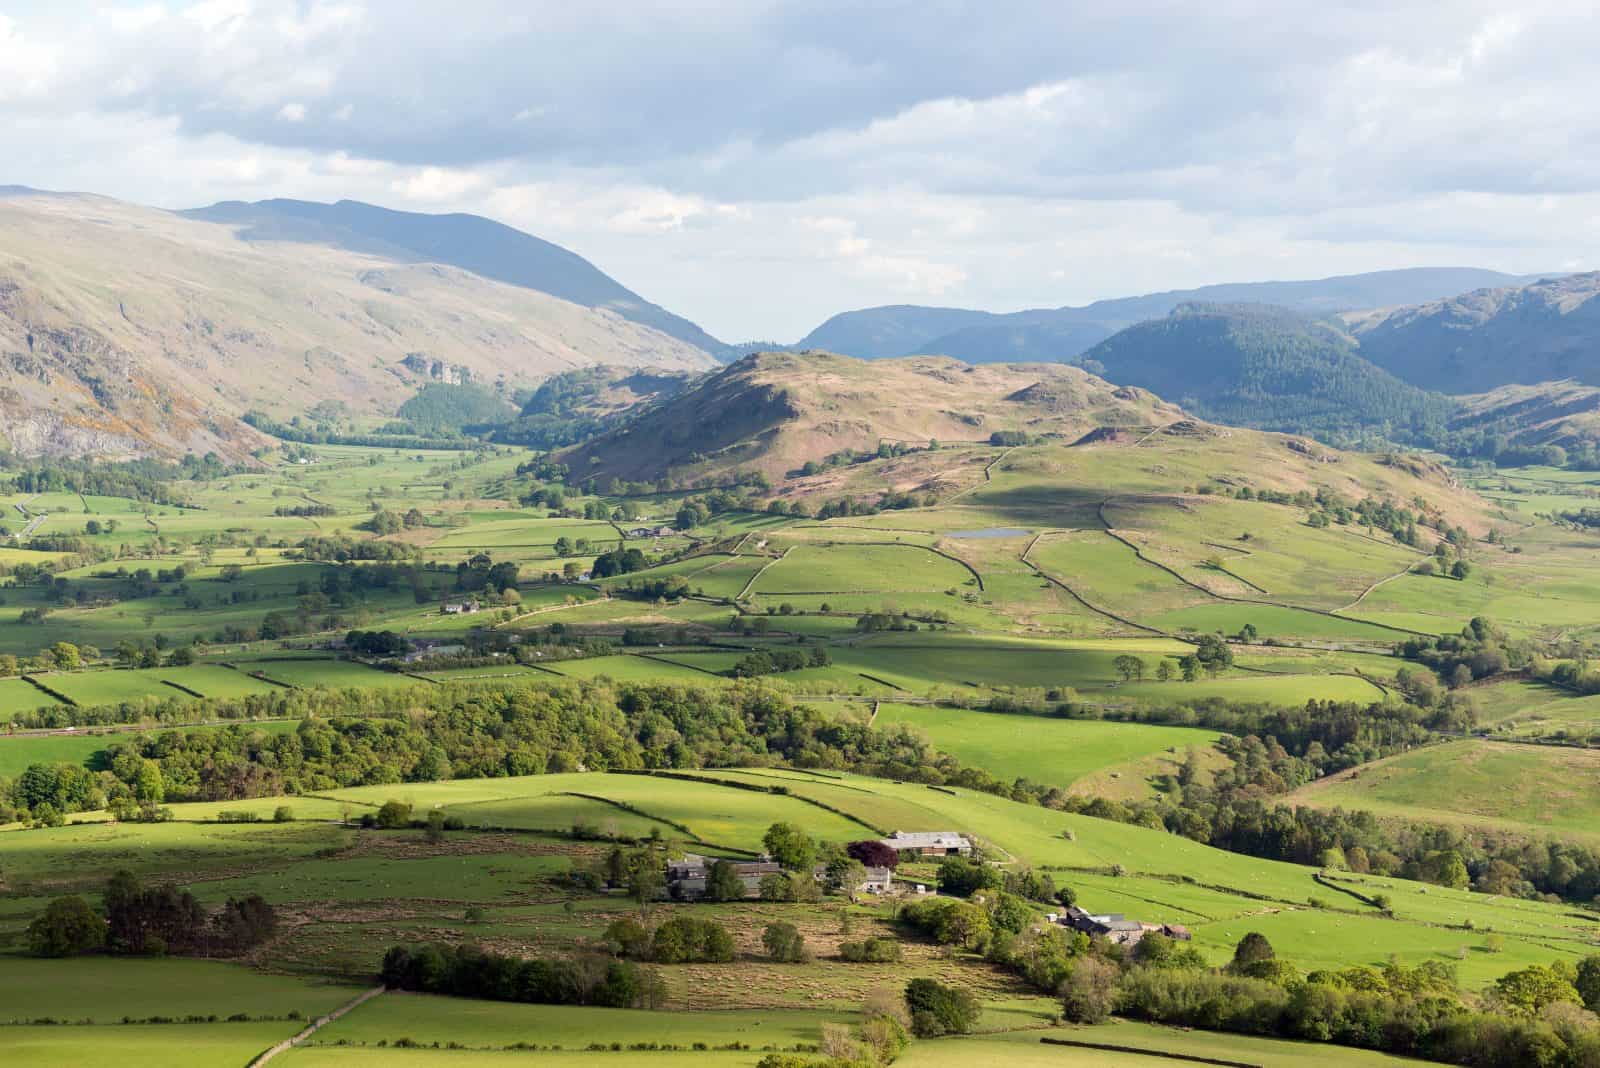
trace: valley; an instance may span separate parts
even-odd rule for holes
[[[561,453],[490,441],[430,448],[281,441],[250,464],[125,469],[35,463],[20,469],[0,507],[43,520],[10,540],[0,616],[0,816],[0,1027],[33,1063],[73,1063],[114,1040],[131,1063],[248,1063],[325,1013],[389,986],[272,1056],[280,1064],[773,1064],[848,1040],[917,978],[970,994],[982,1008],[969,1037],[917,1038],[896,1063],[1061,1063],[1056,1041],[1111,1065],[1174,1049],[1265,1065],[1302,1064],[1308,1047],[1280,1039],[1172,1030],[1195,1021],[1153,987],[1116,1022],[1064,1026],[1059,987],[1103,952],[1140,983],[1142,951],[1059,941],[1062,902],[1180,930],[1194,980],[1230,974],[1241,938],[1263,936],[1294,975],[1445,976],[1461,1005],[1495,1006],[1508,973],[1557,974],[1594,957],[1600,849],[1585,825],[1595,801],[1567,786],[1600,728],[1581,663],[1600,616],[1588,534],[1544,518],[1584,480],[1538,468],[1464,478],[1432,457],[1342,452],[1313,440],[1203,422],[1141,390],[1114,389],[1080,370],[788,355],[748,357],[703,384],[619,405],[623,422]],[[267,901],[276,918],[243,952],[36,956],[41,918],[59,900],[102,900],[116,872],[148,886],[184,887],[202,912]],[[811,862],[718,903],[678,900],[650,873],[688,853],[745,863],[775,849],[774,828],[797,828]],[[394,972],[397,948],[433,944],[510,962],[569,962],[579,994],[522,993]],[[920,830],[965,835],[983,855],[981,891],[941,858],[901,857],[893,894],[859,892],[844,846]],[[726,931],[729,949],[696,962],[617,940],[703,919]],[[946,902],[976,928],[919,927],[921,901]],[[1382,1053],[1318,1046],[1319,1063],[1383,1064]],[[802,959],[775,959],[769,932],[793,928]],[[705,412],[738,409],[753,421],[709,430]],[[873,939],[894,952],[876,964],[850,958]],[[958,410],[938,384],[964,387]]]

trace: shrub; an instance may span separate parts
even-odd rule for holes
[[[762,942],[770,958],[776,962],[793,963],[805,962],[811,959],[811,954],[800,933],[793,924],[779,922],[767,925],[763,931]]]
[[[1098,1024],[1108,1018],[1115,1004],[1118,987],[1119,971],[1115,964],[1093,956],[1083,956],[1074,960],[1062,989],[1063,1015],[1070,1022],[1084,1024]]]
[[[72,895],[53,899],[43,913],[29,924],[26,932],[29,951],[37,956],[52,957],[71,956],[91,951],[103,946],[106,936],[106,922],[82,897]]]
[[[734,955],[734,944],[728,932],[716,922],[686,916],[670,918],[655,929],[651,945],[653,959],[662,963],[714,962],[732,961]]]
[[[848,962],[857,963],[888,963],[899,962],[902,958],[902,949],[898,940],[886,937],[876,937],[858,941],[841,943],[839,949],[841,958]]]
[[[911,981],[905,989],[905,1001],[912,1018],[912,1032],[919,1037],[936,1037],[946,1034],[965,1034],[971,1032],[981,1013],[981,1006],[976,997],[964,989],[945,985],[931,979],[919,978]]]

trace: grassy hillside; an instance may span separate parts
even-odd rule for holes
[[[882,443],[901,443],[920,448],[930,443],[986,442],[996,431],[1059,435],[1072,439],[1101,426],[1135,427],[1175,421],[1182,413],[1145,393],[1115,387],[1074,369],[1048,365],[972,367],[939,357],[867,362],[823,352],[761,354],[747,357],[626,426],[568,451],[561,458],[576,470],[598,476],[634,479],[725,477],[734,472],[759,471],[774,481],[795,473],[809,461],[819,464],[846,450],[873,454]]]
[[[110,455],[217,451],[234,457],[263,441],[236,418],[252,408],[284,420],[323,403],[336,403],[357,416],[388,418],[420,386],[436,380],[531,386],[546,374],[598,362],[683,368],[712,366],[712,357],[694,345],[605,309],[589,307],[392,249],[335,247],[286,232],[270,240],[245,241],[234,227],[93,197],[38,195],[0,198],[0,352],[4,353],[0,399],[7,416],[6,444],[17,452]]]

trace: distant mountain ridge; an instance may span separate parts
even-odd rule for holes
[[[1382,426],[1413,443],[1437,444],[1458,404],[1453,399],[1412,386],[1361,357],[1357,344],[1335,321],[1314,318],[1276,305],[1185,303],[1166,316],[1129,327],[1088,350],[1077,362],[1116,383],[1149,389],[1212,421],[1278,431],[1314,434],[1327,440],[1357,440],[1367,428]]]
[[[1512,384],[1530,384],[1570,379],[1590,385],[1600,384],[1600,286],[1600,271],[1541,280],[1531,285],[1478,289],[1449,298],[1387,311],[1344,316],[1367,359],[1416,385],[1451,393],[1477,393]]]
[[[901,305],[858,310],[833,316],[796,344],[793,349],[820,348],[872,359],[924,353],[947,355],[970,362],[1070,359],[1132,324],[1165,316],[1182,303],[1271,304],[1314,315],[1416,304],[1452,297],[1473,289],[1510,286],[1543,276],[1517,276],[1475,268],[1446,267],[1390,270],[1312,280],[1232,283],[1099,301],[1086,306],[1039,309],[1003,314],[964,309]]]
[[[460,213],[439,215],[397,211],[347,199],[331,204],[276,198],[252,203],[230,201],[177,213],[188,218],[240,226],[239,235],[245,241],[309,241],[394,259],[447,264],[502,283],[542,292],[574,304],[611,310],[628,320],[645,325],[712,353],[721,352],[723,344],[692,322],[642,298],[573,251],[484,217]]]

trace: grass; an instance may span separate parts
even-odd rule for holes
[[[87,1019],[100,1024],[119,1023],[125,1016],[137,1019],[166,1016],[249,1014],[254,1017],[282,1017],[296,1010],[311,1019],[342,1004],[360,991],[356,988],[323,980],[263,974],[239,964],[195,960],[94,957],[60,960],[44,960],[0,955],[0,1022],[17,1023],[48,1017],[76,1022]]]
[[[29,1065],[33,1068],[79,1068],[85,1064],[112,1063],[129,1068],[213,1068],[218,1065],[243,1065],[272,1045],[291,1036],[304,1025],[290,1020],[267,1023],[215,1023],[89,1027],[5,1027],[3,1044],[8,1063]]]
[[[1214,1033],[1121,1021],[1090,1027],[1063,1027],[915,1043],[897,1063],[908,1068],[949,1068],[977,1064],[1003,1064],[1011,1068],[1154,1068],[1161,1065],[1182,1064],[1159,1054],[1199,1057],[1257,1065],[1261,1068],[1320,1068],[1327,1065],[1356,1068],[1414,1065],[1419,1062],[1368,1051],[1335,1046]],[[1043,1037],[1150,1050],[1153,1056],[1045,1044]]]
[[[422,1043],[461,1041],[473,1047],[505,1047],[521,1041],[579,1050],[596,1040],[628,1044],[649,1042],[687,1047],[698,1041],[713,1047],[741,1043],[757,1048],[787,1049],[817,1042],[823,1022],[846,1022],[849,1018],[839,1013],[759,1010],[716,1012],[653,1012],[592,1007],[528,1005],[395,993],[370,1001],[317,1034],[315,1042],[320,1046],[341,1042],[370,1045],[402,1035]]]
[[[275,660],[244,662],[238,664],[239,670],[251,674],[259,674],[271,681],[297,688],[308,688],[322,686],[332,688],[389,686],[393,687],[422,685],[418,680],[399,673],[381,671],[360,663],[350,661],[305,659],[301,660]]]
[[[1195,729],[1087,720],[1071,720],[1019,714],[1002,714],[927,705],[886,704],[880,705],[876,723],[885,726],[906,722],[926,734],[935,746],[958,757],[963,763],[984,769],[1003,781],[1024,777],[1036,782],[1067,786],[1086,776],[1159,753],[1176,750],[1178,762],[1187,748],[1208,749],[1218,736],[1215,732]]]
[[[1594,815],[1600,808],[1600,752],[1582,749],[1463,740],[1416,750],[1303,789],[1296,798],[1319,805],[1347,807],[1435,820],[1466,816],[1499,827],[1537,833],[1555,832],[1597,840]]]
[[[772,823],[789,820],[806,826],[811,832],[828,840],[848,841],[870,833],[860,825],[789,797],[690,781],[643,775],[570,773],[461,783],[407,784],[401,786],[361,787],[333,792],[330,797],[377,804],[392,798],[406,799],[419,807],[443,806],[448,813],[460,808],[465,819],[487,802],[496,802],[494,822],[516,826],[515,819],[539,820],[527,825],[542,826],[543,813],[538,811],[546,796],[571,792],[595,795],[632,805],[647,816],[687,825],[695,836],[706,842],[752,850],[760,848],[761,837]],[[533,798],[536,815],[531,817],[519,813],[515,802]]]
[[[501,1066],[529,1066],[533,1068],[699,1068],[704,1065],[714,1068],[749,1068],[757,1063],[762,1054],[747,1052],[675,1052],[551,1051],[529,1052],[386,1049],[316,1046],[303,1046],[292,1051],[281,1060],[287,1068],[497,1068]]]
[[[8,721],[20,713],[61,704],[59,700],[47,694],[31,683],[22,679],[0,679],[0,722]]]
[[[31,764],[61,762],[86,765],[97,770],[106,762],[101,758],[111,747],[138,737],[133,732],[101,731],[79,733],[0,737],[0,777],[18,775]],[[242,722],[240,726],[273,734],[293,731],[298,724],[292,720],[262,723]],[[204,730],[213,728],[187,727],[184,730]]]
[[[936,592],[973,583],[972,575],[961,566],[929,550],[917,546],[800,544],[790,549],[787,555],[767,568],[755,583],[754,592],[769,598],[792,593],[863,593]]]

